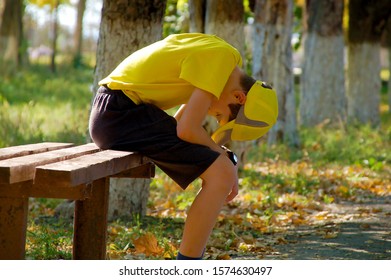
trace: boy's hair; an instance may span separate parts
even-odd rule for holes
[[[249,91],[256,81],[254,78],[246,74],[243,74],[240,78],[240,84],[244,93],[247,95],[248,90]],[[229,121],[231,121],[235,119],[240,109],[243,105],[239,104],[231,104],[227,105],[229,106],[231,113],[229,117]]]

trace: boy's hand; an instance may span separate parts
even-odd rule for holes
[[[238,179],[238,165],[235,166],[235,169],[236,173],[235,171],[236,178],[235,183],[232,188],[231,192],[226,199],[227,204],[228,203],[230,202],[237,196],[238,192],[238,186],[239,188]]]

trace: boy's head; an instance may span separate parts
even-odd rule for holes
[[[219,144],[224,144],[231,140],[238,141],[243,141],[254,140],[262,136],[274,125],[277,120],[278,112],[278,105],[276,92],[268,85],[261,81],[257,81],[251,77],[243,73],[239,76],[239,80],[241,90],[233,90],[231,99],[233,102],[228,101],[228,105],[230,112],[228,119],[224,120],[218,120],[221,126],[216,130],[212,137],[215,142]]]
[[[247,96],[247,94],[250,90],[252,86],[256,83],[256,80],[252,77],[244,73],[243,72],[241,76],[240,74],[239,82],[242,90],[245,95]],[[235,119],[240,109],[244,104],[236,103],[231,103],[227,106],[229,106],[231,113],[228,121],[231,121]]]

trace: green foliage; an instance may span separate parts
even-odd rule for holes
[[[189,31],[188,20],[188,5],[187,1],[181,0],[168,0],[167,2],[163,26],[163,37],[167,37],[168,35],[187,32]]]
[[[89,108],[92,96],[89,89],[90,83],[93,80],[91,68],[86,68],[74,70],[70,68],[62,68],[55,74],[51,73],[46,66],[35,65],[30,68],[22,70],[13,75],[4,75],[0,84],[0,147],[28,143],[43,141],[64,141],[77,143],[81,143],[85,142],[87,132]]]

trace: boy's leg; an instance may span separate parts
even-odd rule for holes
[[[235,182],[236,178],[235,170],[230,160],[225,156],[221,154],[216,160],[200,177],[202,178],[203,182],[202,188],[195,199],[188,213],[184,229],[182,241],[179,251],[183,255],[189,257],[198,258],[202,256],[205,246],[215,224],[217,218],[223,205]]]

